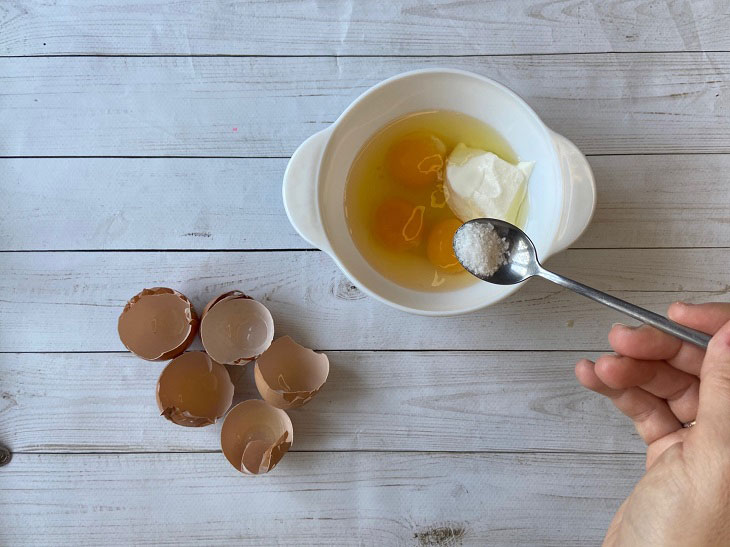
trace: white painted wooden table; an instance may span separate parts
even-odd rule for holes
[[[366,298],[342,276],[325,254],[310,248],[289,226],[280,201],[280,185],[287,158],[304,138],[331,123],[349,102],[373,83],[403,70],[437,66],[464,68],[495,78],[522,94],[551,127],[574,141],[588,154],[598,182],[599,206],[589,231],[573,248],[550,261],[557,270],[660,312],[673,300],[728,300],[730,256],[730,9],[725,1],[394,1],[363,2],[70,1],[2,0],[0,10],[0,442],[15,453],[10,464],[0,469],[0,545],[74,545],[588,545],[598,543],[614,511],[643,471],[642,445],[629,424],[597,396],[582,390],[573,379],[573,361],[607,349],[605,332],[620,316],[537,279],[509,300],[476,316],[434,319],[403,315]],[[115,332],[116,319],[126,299],[145,286],[173,286],[191,297],[199,310],[211,296],[240,287],[267,304],[275,317],[278,331],[329,353],[333,367],[327,387],[308,407],[291,413],[297,435],[292,451],[269,476],[249,478],[237,474],[219,453],[218,426],[195,431],[172,426],[157,415],[154,384],[163,364],[143,362],[124,352]],[[241,399],[254,394],[249,370],[238,382]]]

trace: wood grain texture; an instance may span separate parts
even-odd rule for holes
[[[607,347],[606,332],[613,322],[627,319],[621,315],[537,278],[503,302],[473,315],[445,318],[414,316],[396,311],[367,297],[346,280],[328,256],[319,251],[228,253],[191,252],[3,253],[0,274],[0,351],[107,351],[124,349],[116,334],[116,321],[125,301],[145,287],[168,286],[181,290],[200,311],[211,297],[238,288],[267,304],[273,315],[279,335],[289,334],[307,346],[322,349],[566,350],[601,350]],[[609,291],[632,302],[662,313],[671,302],[684,298],[691,301],[728,300],[727,280],[717,272],[728,272],[729,248],[710,253],[699,250],[645,250],[601,251],[576,250],[547,263],[556,270]],[[627,274],[616,274],[618,263]],[[595,267],[603,259],[604,268]]]
[[[290,411],[295,433],[294,451],[362,450],[415,451],[533,451],[624,452],[643,453],[645,448],[629,420],[620,415],[608,400],[580,387],[573,375],[573,364],[582,357],[595,358],[597,354],[568,352],[330,352],[331,371],[325,388],[305,407]],[[0,363],[0,441],[16,452],[125,452],[214,451],[220,449],[220,424],[198,429],[178,427],[160,417],[155,400],[155,384],[165,363],[148,363],[129,354],[1,354]],[[236,386],[235,402],[259,397],[253,381],[253,367],[229,367]]]
[[[5,545],[97,545],[109,543],[144,545],[378,545],[401,546],[456,545],[581,546],[598,544],[613,514],[643,470],[643,457],[634,455],[509,454],[327,453],[290,453],[269,476],[243,477],[218,453],[197,454],[103,455],[17,455],[10,465],[0,470],[0,542]],[[440,537],[444,542],[430,543],[430,539]]]
[[[268,249],[311,248],[289,224],[282,202],[281,187],[287,159],[200,159],[196,158],[132,159],[87,158],[49,159],[0,159],[0,171],[6,178],[0,190],[0,244],[7,250],[42,249]]]
[[[585,153],[604,154],[730,152],[730,126],[726,120],[730,109],[730,53],[682,53],[674,54],[574,55],[444,58],[307,58],[216,58],[85,57],[0,59],[0,126],[12,129],[0,133],[0,156],[110,155],[115,156],[245,156],[288,157],[305,138],[326,127],[363,91],[385,78],[410,69],[444,66],[469,70],[492,77],[523,96],[551,128],[575,141]]]
[[[730,243],[730,187],[725,173],[730,172],[730,155],[678,155],[674,156],[651,156],[593,157],[589,158],[596,180],[598,193],[596,213],[588,229],[575,246],[580,247],[639,247],[662,248],[685,247],[727,247]]]
[[[224,54],[267,55],[317,54],[338,55],[440,55],[632,51],[670,51],[730,49],[730,39],[727,33],[727,4],[720,0],[705,0],[689,2],[604,1],[600,2],[501,0],[491,2],[438,0],[425,3],[414,0],[365,2],[349,1],[327,2],[277,0],[246,2],[175,1],[159,0],[130,3],[108,0],[54,2],[9,0],[0,8],[0,55],[97,54]]]
[[[305,249],[311,247],[292,229],[281,203],[281,184],[287,159],[96,158],[46,159],[0,159],[3,183],[0,187],[0,250],[174,249]],[[730,186],[720,174],[730,171],[730,155],[685,155],[677,156],[597,156],[589,158],[597,181],[598,201],[592,224],[573,248],[680,247],[728,247],[730,240]]]

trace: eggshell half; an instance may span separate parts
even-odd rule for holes
[[[238,291],[232,291],[216,298],[207,305],[201,319],[201,337],[204,348],[213,359],[222,364],[243,364],[256,358],[268,348],[273,340],[274,330],[273,319],[268,309],[262,304]]]
[[[296,408],[305,404],[318,393],[326,381],[329,373],[329,361],[326,355],[315,352],[298,344],[288,336],[284,336],[273,342],[269,348],[256,361],[254,372],[256,386],[263,399],[273,406],[282,409]]]
[[[293,430],[291,421],[284,411],[276,408],[261,400],[251,399],[240,403],[231,409],[225,418],[221,430],[221,445],[223,453],[232,466],[243,473],[255,475],[266,473],[275,467],[289,449],[293,441]]]
[[[188,352],[174,359],[163,369],[157,384],[157,403],[163,417],[178,425],[190,427],[200,427],[215,423],[218,418],[222,417],[232,404],[234,388],[226,368],[213,360],[205,352]]]
[[[152,361],[165,360],[181,355],[192,342],[197,331],[199,322],[192,304],[186,296],[170,288],[155,287],[150,289],[145,289],[131,299],[125,306],[118,320],[118,332],[121,340],[127,349],[143,359]]]

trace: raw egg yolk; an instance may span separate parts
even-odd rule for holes
[[[445,164],[446,148],[443,142],[432,134],[415,133],[405,137],[391,146],[387,156],[387,164],[390,175],[398,182],[409,187],[420,187],[434,184],[441,178],[441,174]]]
[[[428,236],[427,247],[427,257],[432,264],[447,273],[457,273],[465,271],[456,258],[453,248],[453,238],[456,231],[462,224],[460,220],[453,218],[442,221],[435,225]]]
[[[423,216],[425,209],[424,205],[417,206],[404,199],[391,197],[386,199],[377,207],[374,217],[374,231],[378,239],[391,250],[402,251],[416,247],[421,242],[423,227]]]

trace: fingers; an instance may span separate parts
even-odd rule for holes
[[[704,355],[703,350],[691,344],[685,343],[674,337],[649,326],[631,327],[625,325],[615,324],[609,333],[609,341],[614,351],[620,354],[642,360],[664,360],[674,367],[690,374],[698,375]]]
[[[659,439],[647,447],[646,462],[646,469],[651,468],[659,457],[667,450],[676,444],[684,442],[691,430],[688,428],[683,428]]]
[[[674,357],[678,352],[682,343],[679,339],[646,325],[642,325],[638,327],[632,327],[616,323],[609,332],[608,338],[612,348],[619,354],[645,360],[665,360]]]
[[[706,303],[697,305],[678,302],[671,305],[668,311],[669,318],[677,322],[705,333],[714,334],[730,319],[730,303]],[[693,374],[699,375],[701,364],[705,354],[704,350],[690,343],[683,343],[678,353],[668,361],[672,366]]]
[[[730,303],[714,303],[692,304],[677,302],[670,306],[668,313],[669,318],[691,328],[710,334],[715,334],[726,322],[730,321]]]
[[[614,389],[624,389],[632,387],[638,387],[662,399],[666,400],[671,410],[680,422],[686,422],[696,419],[699,397],[699,380],[696,376],[681,371],[671,366],[664,361],[653,361],[639,360],[628,357],[616,355],[603,355],[596,361],[594,370],[599,379],[607,386]]]
[[[619,389],[613,389],[606,385],[595,373],[595,363],[587,359],[581,359],[576,363],[575,370],[575,374],[580,384],[586,388],[608,397],[615,397],[621,394],[623,390]]]
[[[705,352],[692,344],[685,343],[674,337],[646,325],[631,327],[616,323],[609,333],[609,341],[613,349],[619,354],[643,360],[664,360],[674,367],[691,374],[698,375]],[[677,302],[671,305],[668,311],[669,318],[677,322],[701,331],[713,334],[726,322],[730,320],[730,303],[689,304]]]
[[[668,406],[667,402],[637,387],[632,387],[625,389],[614,389],[605,384],[598,376],[595,371],[595,364],[588,360],[584,359],[576,364],[575,373],[580,383],[585,387],[609,397],[618,409],[633,420],[638,433],[647,444],[651,443],[681,428],[681,424]]]
[[[708,347],[701,372],[700,399],[697,418],[698,430],[708,435],[726,449],[730,446],[730,321],[727,321],[713,337]]]

